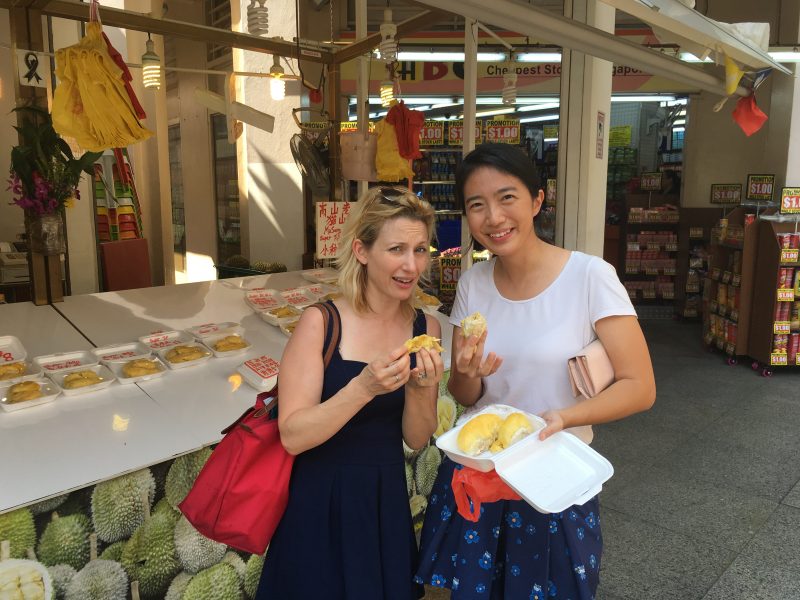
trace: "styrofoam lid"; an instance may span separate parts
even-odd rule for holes
[[[317,301],[317,296],[306,288],[297,288],[281,292],[281,295],[286,302],[290,305],[301,307],[307,306]]]
[[[128,361],[133,359],[146,357],[151,355],[151,351],[148,346],[140,342],[130,342],[121,344],[113,344],[93,349],[92,352],[100,361],[111,362]]]
[[[241,364],[237,370],[251,386],[260,391],[267,391],[276,385],[279,371],[279,363],[267,355],[263,355],[258,357],[250,359]]]
[[[252,307],[257,310],[265,310],[286,304],[286,300],[281,297],[280,293],[275,290],[262,288],[248,291],[245,296],[246,302]]]
[[[558,513],[573,505],[583,504],[600,492],[603,483],[613,475],[613,468],[610,462],[589,446],[570,433],[561,431],[542,441],[535,435],[529,436],[508,449],[507,453],[495,461],[495,470],[505,482],[538,511],[545,513]]]
[[[27,352],[19,339],[14,336],[7,335],[9,336],[0,336],[0,363],[6,363],[23,361],[27,356]]]
[[[154,350],[158,350],[176,345],[187,343],[193,341],[193,336],[184,331],[167,331],[163,332],[155,332],[145,336],[140,337],[139,341]]]
[[[239,323],[231,322],[224,322],[220,323],[209,323],[196,326],[186,329],[187,332],[197,338],[201,339],[210,336],[214,336],[224,334],[241,333],[242,329]]]
[[[98,364],[98,359],[91,351],[74,351],[34,357],[33,362],[43,368],[45,372],[52,373],[84,366],[93,366]]]

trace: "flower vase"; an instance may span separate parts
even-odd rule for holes
[[[66,252],[65,231],[63,219],[60,212],[50,214],[26,216],[26,226],[31,251],[45,256],[62,254]]]

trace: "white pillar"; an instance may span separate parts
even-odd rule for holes
[[[245,125],[244,132],[237,142],[240,194],[240,212],[243,251],[252,260],[278,261],[286,264],[289,270],[301,268],[301,258],[304,252],[304,207],[301,176],[295,165],[288,141],[298,130],[292,118],[292,108],[301,106],[302,98],[300,81],[287,80],[285,100],[275,101],[270,98],[269,81],[265,78],[237,78],[237,101],[276,117],[274,131],[270,133]],[[293,0],[272,0],[266,4],[269,8],[269,38],[278,36],[291,41],[296,35],[295,4]],[[272,55],[234,49],[233,59],[235,71],[255,71],[268,72],[272,64]],[[246,16],[247,0],[240,0],[232,5],[233,30],[246,31]],[[299,75],[296,61],[282,59],[281,64],[288,75],[291,71],[289,65]]]
[[[608,155],[608,128],[610,120],[610,104],[612,77],[612,63],[564,48],[562,58],[558,167],[557,187],[558,188],[556,242],[565,248],[602,256],[605,224],[606,187]],[[609,32],[614,30],[614,9],[598,0],[565,0],[564,6],[565,16]]]

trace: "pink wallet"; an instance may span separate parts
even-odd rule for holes
[[[614,369],[601,342],[597,339],[584,348],[575,357],[568,359],[568,368],[570,383],[575,397],[581,395],[587,398],[592,398],[610,386],[614,381]]]

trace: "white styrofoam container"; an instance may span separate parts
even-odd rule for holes
[[[613,467],[610,462],[589,446],[573,435],[564,431],[554,434],[544,441],[539,440],[538,429],[510,447],[498,453],[485,452],[476,456],[469,456],[458,450],[457,439],[461,428],[469,419],[464,418],[464,422],[437,438],[436,444],[451,460],[483,472],[495,470],[501,479],[537,510],[543,513],[558,513],[575,504],[582,504],[601,491],[603,483],[613,475]],[[522,412],[541,428],[545,422],[537,416],[505,405],[492,405],[468,416],[471,418],[479,414],[490,412],[504,417],[513,412]]]
[[[15,382],[5,381],[0,386],[0,406],[7,412],[13,412],[22,409],[36,406],[51,402],[58,396],[61,391],[55,383],[43,377],[29,379],[41,385],[42,396],[33,400],[11,403],[7,401],[8,392]]]
[[[38,378],[42,376],[42,370],[41,366],[30,361],[15,361],[20,362],[24,365],[24,370],[22,374],[16,377],[0,380],[0,384],[11,383],[11,384],[26,380]],[[12,363],[4,363],[8,365]]]
[[[116,378],[109,368],[104,365],[97,364],[93,365],[86,365],[79,367],[66,370],[60,370],[56,372],[49,372],[48,375],[61,389],[63,394],[67,396],[79,395],[104,389],[108,387],[114,382]],[[64,387],[64,378],[71,373],[84,370],[89,370],[95,372],[102,381],[96,384],[79,388],[69,389]]]
[[[108,365],[111,363],[124,363],[139,358],[147,358],[153,353],[149,347],[141,342],[128,342],[130,343],[114,344],[93,349],[92,352],[98,359],[102,363]]]
[[[263,355],[258,357],[247,360],[236,369],[243,377],[246,382],[258,391],[269,391],[276,385],[279,371],[279,363],[267,355]]]
[[[299,321],[299,317],[298,319],[285,319],[280,321],[278,325],[280,329],[287,337],[291,337],[294,329]]]
[[[302,277],[310,281],[317,283],[336,284],[338,281],[338,270],[327,268],[323,268],[321,269],[314,269],[301,271],[300,273]]]
[[[155,379],[162,376],[166,373],[167,368],[159,358],[148,354],[148,357],[137,357],[140,358],[148,358],[148,360],[154,361],[159,367],[161,371],[154,373],[140,376],[128,377],[124,375],[123,368],[128,361],[112,361],[105,364],[112,372],[120,384],[128,384]]]
[[[176,345],[186,344],[194,341],[193,336],[185,331],[168,331],[164,332],[153,333],[139,338],[139,341],[147,346],[154,351],[158,351],[165,348],[169,348]]]
[[[47,374],[60,372],[69,369],[74,369],[80,367],[90,367],[98,364],[98,359],[91,351],[74,351],[38,356],[33,359],[34,364],[40,366]]]
[[[267,310],[279,306],[285,305],[286,301],[277,290],[263,288],[248,291],[245,295],[245,300],[254,310],[259,311]]]
[[[24,361],[27,357],[27,352],[19,339],[14,336],[8,335],[6,336],[0,336],[0,363],[10,363]]]
[[[297,289],[307,290],[313,294],[321,302],[323,297],[329,294],[341,294],[339,286],[337,286],[321,283],[310,284]]]
[[[224,322],[220,323],[210,323],[200,325],[186,329],[187,333],[191,334],[195,338],[201,340],[207,337],[224,335],[241,334],[243,330],[239,323],[233,322]]]
[[[269,324],[278,326],[282,320],[291,319],[299,319],[302,313],[302,309],[292,306],[287,305],[282,307],[278,307],[268,310],[259,312],[260,317]],[[270,311],[274,311],[281,308],[293,311],[293,314],[283,317],[277,316]]]
[[[295,288],[288,290],[282,291],[281,295],[287,304],[300,308],[304,308],[316,302],[318,297],[306,288]]]
[[[233,334],[233,332],[229,332],[205,337],[202,340],[203,344],[218,358],[224,358],[238,355],[247,351],[252,345],[243,337],[238,333],[237,333],[247,345],[238,349],[226,351],[220,351],[214,348],[214,344],[218,341],[228,336]]]
[[[201,343],[197,342],[187,342],[180,345],[197,347],[203,351],[204,355],[201,357],[194,360],[184,362],[172,363],[166,357],[166,353],[172,348],[168,347],[164,348],[158,351],[159,358],[171,369],[175,370],[198,365],[203,363],[210,359],[213,353]]]

